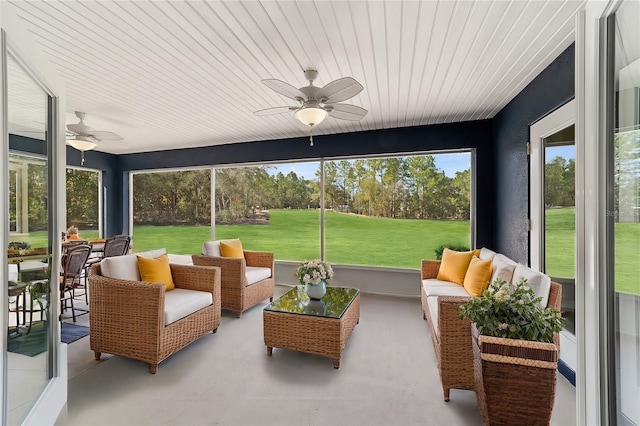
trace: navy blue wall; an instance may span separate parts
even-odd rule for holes
[[[548,67],[541,73],[504,108],[494,117],[493,123],[495,198],[495,234],[496,250],[521,263],[528,264],[529,258],[529,237],[526,224],[529,217],[529,162],[526,150],[526,144],[529,139],[529,126],[574,98],[575,65],[575,46],[571,45]]]
[[[222,145],[207,147],[120,155],[119,160],[120,169],[126,171],[258,162],[315,159],[348,156],[396,154],[435,150],[446,150],[467,148],[476,150],[476,158],[477,176],[481,177],[482,182],[493,182],[493,154],[491,145],[492,129],[490,120],[412,127],[329,135],[319,135],[314,138],[315,146],[310,147],[308,137],[300,138]],[[477,214],[477,246],[494,246],[493,211],[494,203],[493,184],[479,184],[477,188],[476,210]],[[128,211],[126,200],[122,207],[122,213],[125,224]]]

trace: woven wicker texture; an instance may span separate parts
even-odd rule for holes
[[[221,268],[221,303],[222,308],[236,311],[238,318],[246,310],[268,298],[272,301],[275,289],[274,270],[274,254],[269,252],[244,251],[244,258],[229,258],[201,255],[192,255],[193,265],[215,266]],[[247,286],[245,271],[246,266],[262,267],[271,268],[271,277]]]
[[[467,301],[469,297],[447,296],[439,296],[438,301],[438,333],[432,323],[427,302],[427,296],[421,285],[421,301],[423,312],[423,318],[427,320],[431,331],[432,340],[438,361],[439,370],[443,391],[444,400],[449,401],[450,389],[474,390],[475,386],[473,358],[474,359],[470,336],[471,322],[467,319],[459,319],[459,307]],[[421,267],[421,279],[436,278],[441,261],[423,260]],[[552,282],[547,306],[560,310],[561,296],[561,287],[558,283]],[[556,338],[555,342],[557,347],[558,342]]]
[[[199,267],[188,265],[171,265],[172,276],[177,288],[212,292],[213,304],[169,325],[164,326],[164,285],[156,283],[122,280],[101,276],[100,264],[92,265],[92,273],[89,278],[89,291],[91,308],[90,323],[90,346],[98,360],[103,352],[139,360],[149,363],[151,372],[155,373],[160,362],[169,356],[205,334],[217,330],[221,320],[220,289],[220,269],[213,267]]]
[[[274,347],[315,354],[332,358],[334,368],[339,368],[342,353],[353,330],[359,321],[360,311],[360,297],[358,293],[340,319],[319,317],[310,315],[285,313],[263,310],[264,342],[270,356]]]
[[[474,354],[474,372],[477,399],[480,412],[486,425],[512,425],[516,424],[545,425],[549,423],[555,399],[556,379],[556,362],[550,362],[549,359],[557,359],[557,347],[552,343],[545,343],[480,336],[476,328],[472,326],[472,346]],[[500,355],[504,353],[513,354],[517,352],[517,357]],[[501,353],[499,354],[485,354],[484,350]]]

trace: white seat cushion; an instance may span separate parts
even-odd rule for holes
[[[156,258],[166,253],[166,248],[160,249],[134,254],[104,258],[101,262],[101,274],[106,277],[125,280],[136,281],[140,281],[141,279],[138,268],[137,259],[136,255],[148,258]]]
[[[438,296],[432,296],[427,298],[427,301],[430,317],[431,322],[434,329],[439,338],[438,309]]]
[[[484,260],[492,260],[496,254],[495,252],[487,248],[483,248],[485,247],[481,248],[479,256],[479,259]]]
[[[165,301],[164,324],[168,325],[195,312],[212,304],[212,294],[208,292],[199,291],[176,288],[165,293]]]
[[[245,275],[247,282],[247,286],[271,277],[271,269],[264,267],[258,267],[246,266],[245,271]]]
[[[422,285],[427,296],[469,296],[469,295],[463,286],[451,282],[434,279],[422,279]]]
[[[492,283],[495,279],[499,278],[507,282],[507,283],[511,283],[514,271],[517,265],[517,263],[505,256],[501,254],[496,254],[492,260],[493,270],[490,282]]]
[[[186,265],[193,265],[192,259],[191,255],[172,254],[168,254],[169,263],[171,264]]]
[[[527,280],[526,285],[533,290],[536,297],[540,297],[542,299],[540,303],[543,307],[547,306],[551,285],[551,280],[549,276],[533,270],[519,263],[514,270],[512,283],[515,284],[519,282],[522,277]]]

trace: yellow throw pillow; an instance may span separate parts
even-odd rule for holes
[[[488,287],[492,272],[492,264],[491,260],[480,260],[478,257],[474,256],[471,260],[463,282],[465,290],[473,297],[479,297]]]
[[[225,240],[220,242],[220,251],[222,257],[235,258],[243,258],[244,256],[241,240],[237,239],[233,240]]]
[[[458,252],[445,248],[443,252],[442,259],[437,277],[438,280],[448,281],[463,285],[464,278],[473,255],[473,251],[465,252]]]
[[[472,251],[473,255],[474,256],[479,258],[481,250],[482,249],[477,249]]]
[[[156,258],[147,258],[137,255],[137,262],[139,271],[142,281],[164,284],[166,291],[174,290],[175,286],[172,277],[169,261],[167,254],[164,254]]]

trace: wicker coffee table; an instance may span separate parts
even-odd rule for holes
[[[265,308],[263,312],[264,326],[264,337],[268,355],[272,356],[272,351],[274,347],[321,355],[333,359],[333,365],[336,369],[340,367],[341,355],[352,332],[359,320],[360,310],[360,297],[358,289],[341,287],[328,287],[325,296],[320,300],[310,300],[303,286],[296,286]]]

